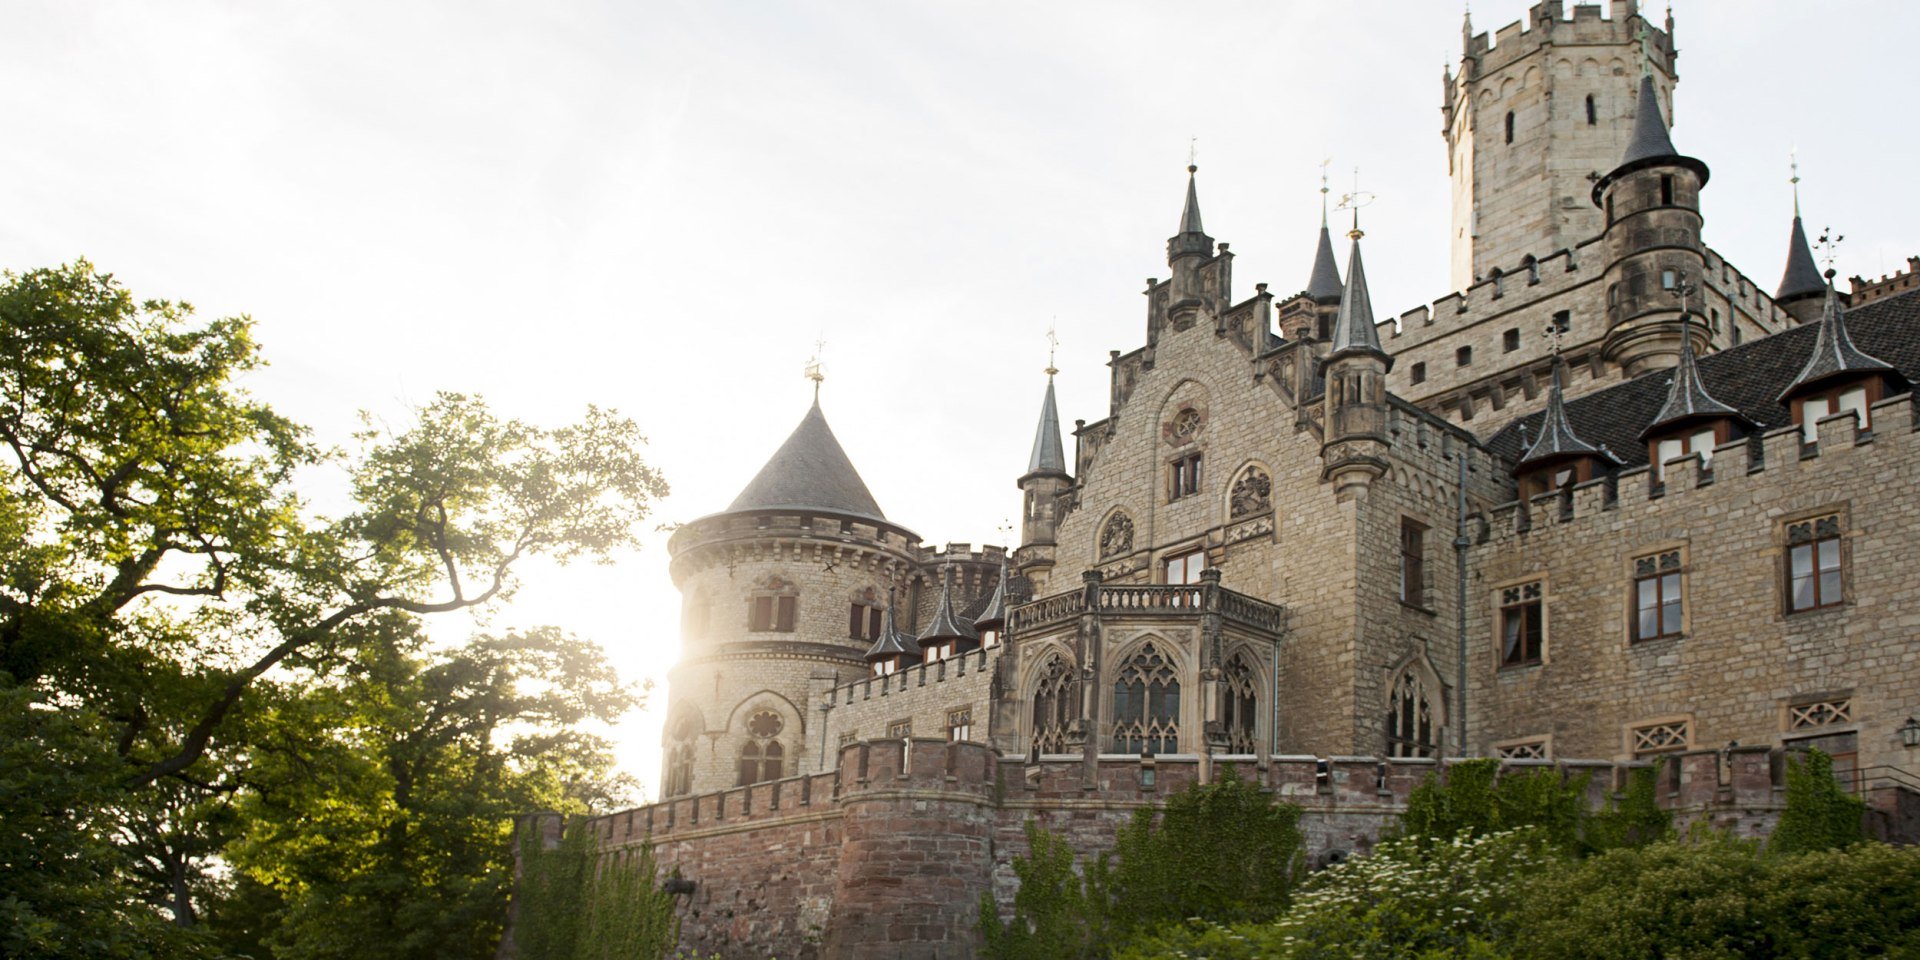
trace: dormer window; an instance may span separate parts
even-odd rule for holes
[[[924,662],[930,664],[949,659],[955,655],[956,649],[956,644],[954,640],[944,640],[935,642],[924,647],[923,654]]]
[[[981,645],[983,649],[989,649],[997,647],[1000,642],[1000,631],[996,628],[982,628],[980,631]]]
[[[874,662],[870,665],[872,678],[881,678],[896,674],[899,666],[897,658],[890,658]]]
[[[1802,426],[1803,441],[1810,444],[1818,441],[1817,424],[1824,418],[1846,413],[1854,414],[1859,429],[1863,431],[1870,429],[1870,406],[1880,399],[1881,385],[1880,379],[1876,377],[1861,383],[1844,384],[1796,398],[1793,404],[1794,420]]]
[[[1710,472],[1714,449],[1727,440],[1729,431],[1725,420],[1701,427],[1688,429],[1678,434],[1653,440],[1650,445],[1656,480],[1664,481],[1665,466],[1671,461],[1697,454],[1700,458],[1702,472]]]
[[[1522,476],[1520,482],[1523,499],[1530,499],[1546,493],[1570,490],[1574,485],[1593,479],[1594,461],[1592,457],[1583,457],[1577,460],[1563,462],[1532,471]]]

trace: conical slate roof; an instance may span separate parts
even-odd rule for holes
[[[798,426],[729,507],[727,513],[767,509],[812,509],[885,522],[884,515],[828,426],[817,399]]]
[[[1026,475],[1043,474],[1068,474],[1064,458],[1062,437],[1052,375],[1048,381]]]
[[[1309,283],[1305,291],[1309,298],[1321,303],[1335,303],[1343,294],[1343,284],[1335,262],[1335,255],[1327,224],[1323,221]]]
[[[1677,156],[1666,124],[1660,110],[1657,95],[1651,75],[1646,73],[1641,79],[1634,125],[1628,147],[1621,161],[1622,166],[1642,160]]]
[[[1694,171],[1703,186],[1710,176],[1707,166],[1697,159],[1679,154],[1673,144],[1659,106],[1658,97],[1650,74],[1642,74],[1634,124],[1628,146],[1618,166],[1595,182],[1591,196],[1596,206],[1602,205],[1605,191],[1610,184],[1629,173],[1646,167],[1667,164],[1685,167]]]
[[[1813,349],[1806,363],[1794,380],[1780,394],[1780,402],[1784,404],[1793,396],[1827,381],[1847,376],[1878,373],[1900,378],[1898,371],[1891,365],[1861,351],[1853,343],[1846,329],[1844,313],[1840,308],[1829,277],[1825,290],[1825,302]]]
[[[1685,422],[1705,419],[1732,418],[1746,423],[1746,418],[1733,408],[1717,400],[1708,393],[1700,376],[1692,344],[1692,337],[1689,332],[1683,339],[1680,361],[1674,370],[1666,401],[1652,423],[1642,433],[1643,439],[1663,430],[1680,425]]]
[[[885,611],[882,628],[879,636],[864,656],[870,662],[897,656],[911,656],[915,653],[908,645],[915,642],[915,638],[896,629],[893,597],[890,590],[888,606]]]
[[[1004,625],[1008,606],[1008,568],[1004,558],[1000,565],[997,584],[982,613],[972,622],[976,629],[996,628]]]
[[[1202,226],[1195,179],[1197,168],[1191,164],[1188,168],[1189,176],[1189,183],[1179,231],[1183,234],[1205,234]]]
[[[1514,467],[1517,474],[1533,466],[1557,459],[1575,456],[1605,456],[1601,450],[1583,441],[1576,435],[1566,417],[1560,375],[1563,364],[1557,357],[1554,362],[1552,382],[1545,414],[1542,420],[1540,434]]]
[[[932,620],[918,639],[923,647],[934,641],[955,639],[978,640],[978,632],[972,625],[956,617],[953,609],[951,576],[943,578],[941,592]]]
[[[1783,277],[1775,296],[1776,302],[1784,302],[1824,293],[1825,285],[1813,258],[1800,216],[1796,212],[1792,224],[1788,256]]]
[[[1347,276],[1325,360],[1330,361],[1342,356],[1355,353],[1370,353],[1392,362],[1379,341],[1363,267],[1359,240],[1356,234],[1351,247]]]

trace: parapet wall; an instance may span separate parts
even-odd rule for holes
[[[989,890],[1006,907],[1017,886],[1011,862],[1028,851],[1023,826],[1030,819],[1065,837],[1083,859],[1109,848],[1121,824],[1191,784],[1220,778],[1228,767],[1305,811],[1302,826],[1313,866],[1367,851],[1404,810],[1410,792],[1431,774],[1443,776],[1454,761],[1301,756],[1001,757],[985,745],[913,738],[852,743],[840,750],[837,770],[641,807],[586,820],[606,857],[649,842],[662,869],[691,884],[681,900],[682,949],[703,957],[965,958],[974,956],[978,895]],[[1683,754],[1660,768],[1659,800],[1683,826],[1701,818],[1741,836],[1765,835],[1777,818],[1782,794],[1779,752],[1751,748]],[[1506,761],[1502,775],[1549,767],[1570,778],[1586,775],[1589,802],[1601,806],[1637,764],[1571,761]]]

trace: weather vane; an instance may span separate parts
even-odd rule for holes
[[[1058,373],[1055,363],[1055,354],[1059,341],[1054,323],[1050,323],[1047,338],[1049,345],[1049,360],[1045,372],[1050,378]]]
[[[1319,191],[1322,195],[1323,217],[1323,228],[1328,222],[1328,200],[1330,192],[1328,170],[1333,158],[1329,156],[1324,159],[1320,165],[1322,171],[1321,176],[1321,186]]]
[[[1838,245],[1845,239],[1844,235],[1838,234],[1830,227],[1823,227],[1822,232],[1814,244],[1821,252],[1820,259],[1831,275]]]
[[[1335,209],[1353,211],[1353,226],[1348,235],[1352,239],[1358,240],[1364,235],[1358,224],[1358,212],[1360,208],[1369,205],[1377,199],[1377,194],[1359,190],[1359,169],[1357,165],[1353,170],[1354,178],[1354,188],[1352,192],[1343,194]]]
[[[1557,362],[1561,355],[1564,332],[1558,324],[1550,321],[1545,326],[1542,332],[1543,338],[1547,341],[1552,358]]]
[[[1797,219],[1801,214],[1798,187],[1800,180],[1798,173],[1797,154],[1797,147],[1791,147],[1789,154],[1792,174],[1789,181],[1792,186],[1794,206],[1794,215]]]
[[[815,341],[816,350],[805,366],[804,376],[813,382],[814,388],[814,399],[818,401],[820,387],[824,379],[823,367],[821,358],[823,354],[826,343],[823,336]]]
[[[1679,299],[1681,304],[1681,316],[1683,323],[1691,315],[1691,296],[1698,291],[1697,285],[1691,281],[1685,271],[1676,274],[1674,285],[1671,289],[1671,295]]]

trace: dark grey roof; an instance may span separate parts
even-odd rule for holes
[[[915,653],[910,645],[915,643],[915,638],[910,634],[897,630],[894,615],[894,601],[890,590],[888,605],[885,612],[880,635],[866,653],[864,658],[871,662],[895,656],[911,656]]]
[[[1328,227],[1323,220],[1309,283],[1305,291],[1309,297],[1317,302],[1326,303],[1336,302],[1343,294],[1343,285],[1335,260],[1335,255]]]
[[[1602,450],[1586,442],[1579,437],[1567,419],[1560,381],[1562,362],[1555,358],[1548,401],[1535,440],[1522,456],[1514,468],[1516,473],[1549,461],[1580,456],[1605,456]]]
[[[1634,125],[1628,146],[1618,166],[1594,183],[1591,196],[1596,206],[1602,205],[1606,188],[1614,181],[1627,174],[1646,167],[1667,164],[1682,166],[1694,170],[1703,186],[1710,176],[1707,166],[1697,159],[1679,154],[1671,141],[1667,126],[1660,111],[1657,95],[1650,73],[1642,76],[1638,95]]]
[[[1862,351],[1855,346],[1848,332],[1845,311],[1841,310],[1829,280],[1821,318],[1816,327],[1816,338],[1805,364],[1795,379],[1781,391],[1780,400],[1784,403],[1796,394],[1834,379],[1871,373],[1894,371],[1892,365]]]
[[[952,603],[952,592],[951,575],[943,578],[940,596],[931,621],[919,638],[923,647],[931,641],[954,639],[978,640],[978,633],[971,623],[956,618]]]
[[[1635,120],[1628,147],[1621,161],[1624,165],[1647,159],[1672,157],[1678,155],[1671,140],[1668,129],[1660,110],[1656,91],[1650,74],[1644,74],[1639,89]]]
[[[828,426],[817,400],[797,427],[728,508],[727,512],[782,508],[808,508],[884,522],[886,518]]]
[[[1202,226],[1195,179],[1197,168],[1191,164],[1188,168],[1189,176],[1189,183],[1179,231],[1183,234],[1205,234]]]
[[[1026,474],[1067,474],[1063,450],[1063,444],[1052,376],[1049,375],[1041,412]]]
[[[990,625],[997,628],[1004,624],[1008,607],[1008,568],[1004,558],[1000,565],[996,586],[987,600],[984,609],[970,619],[977,629],[985,629]]]
[[[1329,361],[1351,353],[1371,353],[1391,362],[1379,341],[1364,272],[1359,240],[1356,236],[1352,243],[1346,281],[1325,359]]]
[[[1775,296],[1776,301],[1783,302],[1824,293],[1825,286],[1811,252],[1800,216],[1796,213],[1793,219],[1788,255],[1784,274]]]
[[[1780,402],[1780,394],[1806,362],[1818,334],[1817,324],[1807,324],[1697,358],[1697,372],[1704,388],[1763,431],[1792,423],[1790,408]],[[1605,449],[1628,467],[1647,464],[1647,447],[1640,437],[1643,428],[1655,419],[1669,392],[1668,377],[1652,373],[1564,402],[1564,416],[1582,437]],[[1845,322],[1852,341],[1894,365],[1897,378],[1910,383],[1920,374],[1920,290],[1881,299],[1848,312]],[[1537,436],[1545,413],[1535,413],[1510,422],[1484,441],[1493,452],[1512,461],[1523,454],[1523,436]]]
[[[1739,412],[1712,397],[1700,379],[1690,331],[1683,338],[1680,361],[1672,375],[1666,401],[1652,422],[1642,434],[1643,439],[1663,429],[1679,426],[1684,422],[1722,418],[1745,419]]]

